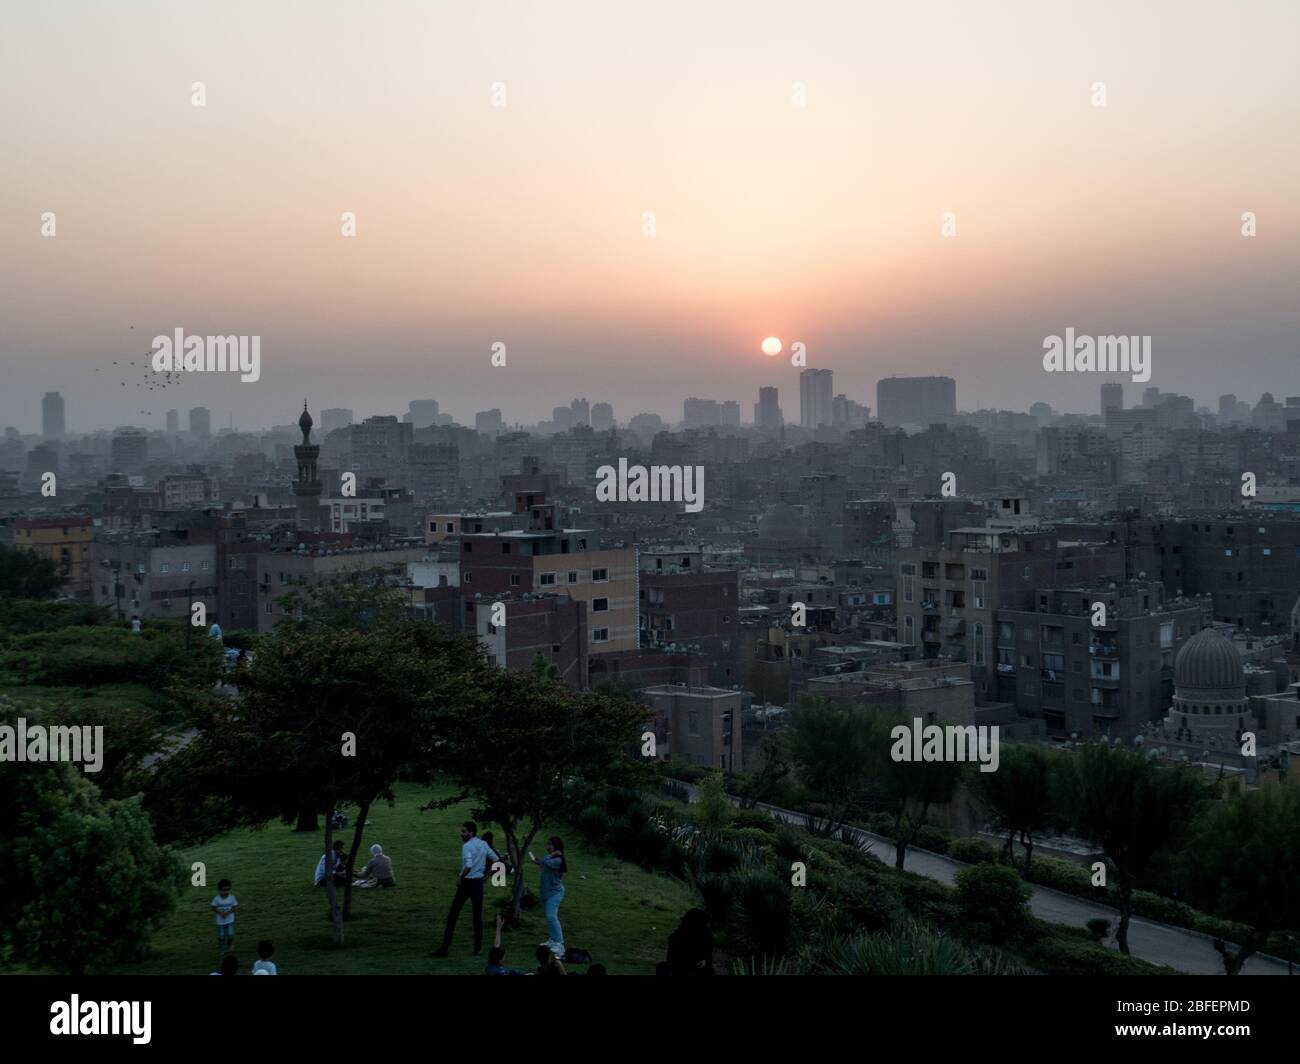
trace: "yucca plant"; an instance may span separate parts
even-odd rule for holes
[[[997,951],[970,947],[958,940],[915,921],[909,921],[889,931],[873,935],[854,934],[829,941],[820,951],[818,966],[824,973],[844,975],[1001,975],[1024,974],[1024,970],[1019,964]]]
[[[732,972],[736,975],[792,975],[787,958],[776,958],[765,955],[761,957],[739,958],[733,961]]]

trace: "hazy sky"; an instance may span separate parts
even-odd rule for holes
[[[410,398],[434,398],[463,421],[494,405],[510,420],[534,420],[575,395],[613,402],[619,419],[647,409],[678,420],[684,395],[740,400],[746,421],[760,385],[778,385],[787,417],[798,416],[797,369],[758,352],[765,335],[806,343],[810,365],[834,369],[836,390],[875,406],[875,380],[890,373],[955,375],[960,407],[1023,406],[1036,399],[1095,412],[1100,377],[1044,374],[1041,341],[1055,332],[1151,334],[1155,385],[1212,404],[1219,392],[1300,394],[1297,324],[1300,300],[1300,6],[1292,2],[708,2],[334,2],[94,3],[6,0],[0,14],[0,423],[36,432],[43,391],[64,393],[70,431],[122,424],[161,427],[167,407],[211,406],[215,423],[252,427],[294,420],[301,403],[400,414]],[[111,363],[144,357],[154,334],[260,334],[263,378],[253,385],[196,373],[168,391],[147,391]],[[489,365],[492,342],[507,343],[507,367]],[[1256,212],[1258,237],[1241,236],[1242,212]],[[357,237],[340,235],[342,212],[356,212]],[[957,236],[940,236],[944,211],[956,212]],[[57,236],[40,234],[45,211],[55,212]],[[205,83],[206,107],[192,106],[192,83]],[[1105,83],[1106,107],[1092,106],[1094,82]],[[656,236],[643,236],[643,213],[654,212]]]

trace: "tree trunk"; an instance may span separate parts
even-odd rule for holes
[[[910,829],[905,838],[901,830],[901,825],[903,817],[900,813],[899,828],[896,839],[896,862],[895,867],[899,870],[903,870],[907,847],[913,844],[925,822],[930,802],[926,801],[922,805],[919,815],[911,824]]]
[[[297,824],[295,828],[295,832],[306,832],[315,833],[319,830],[318,815],[315,809],[306,808],[299,811]]]
[[[1230,976],[1239,974],[1246,960],[1263,946],[1267,940],[1269,932],[1255,927],[1249,931],[1243,943],[1231,955],[1226,946],[1220,951],[1224,962],[1225,974]]]
[[[1022,831],[1020,840],[1026,851],[1026,857],[1023,875],[1028,878],[1032,858],[1033,844],[1032,833],[1027,833]]]
[[[1013,848],[1014,842],[1015,830],[1013,827],[1009,832],[1002,850],[1002,860],[1006,863],[1014,866]]]
[[[354,827],[354,833],[347,864],[347,872],[342,913],[342,920],[349,920],[353,888],[353,880],[356,858],[362,839],[364,828],[371,802],[365,801],[359,805],[358,811]]]
[[[1121,953],[1129,956],[1128,933],[1132,904],[1132,886],[1126,881],[1126,877],[1121,877],[1119,888],[1118,906],[1120,914],[1120,918],[1116,932],[1116,942]]]
[[[522,909],[521,902],[526,883],[525,876],[525,864],[527,852],[538,830],[538,825],[534,825],[524,839],[518,840],[512,831],[507,836],[515,840],[512,845],[517,846],[518,852],[515,861],[515,880],[513,892],[511,914],[516,927],[521,919]]]
[[[325,886],[330,918],[333,926],[333,941],[335,946],[342,946],[344,942],[344,934],[342,913],[338,903],[337,893],[334,881],[333,849],[333,820],[334,810],[330,809],[326,815],[325,840],[325,869],[326,873]]]

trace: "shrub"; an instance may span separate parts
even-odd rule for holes
[[[948,850],[948,855],[957,860],[972,864],[978,864],[985,863],[996,864],[1000,862],[1000,851],[997,846],[984,839],[976,837],[955,838],[951,843]]]
[[[951,833],[944,829],[931,825],[922,825],[913,844],[917,848],[941,854],[947,854],[951,840]]]
[[[1086,928],[1090,934],[1097,943],[1102,943],[1109,933],[1110,923],[1108,919],[1099,917],[1090,919],[1086,923]]]
[[[818,959],[818,968],[828,974],[849,975],[1000,975],[1023,974],[1023,967],[996,951],[970,947],[956,939],[916,922],[911,922],[890,931],[873,935],[858,934],[827,943]]]
[[[907,874],[898,878],[900,892],[907,910],[915,916],[942,926],[958,923],[962,918],[961,905],[954,890],[941,883],[917,875]]]
[[[963,918],[972,922],[979,921],[989,925],[993,942],[999,943],[1021,932],[1027,924],[1029,916],[1029,899],[1033,890],[1013,869],[1000,865],[981,864],[959,871],[956,876],[957,891]]]
[[[756,829],[771,834],[776,832],[777,826],[775,819],[770,813],[759,809],[742,809],[735,813],[731,826],[737,829]]]
[[[1149,963],[1082,939],[1073,939],[1059,935],[1046,935],[1025,949],[1025,958],[1046,975],[1129,975],[1180,974],[1171,969]]]
[[[760,829],[754,828],[745,828],[737,829],[733,828],[722,832],[722,838],[731,843],[737,845],[745,844],[758,846],[766,849],[772,845],[772,836]]]

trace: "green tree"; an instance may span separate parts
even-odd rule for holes
[[[338,902],[331,876],[326,888],[337,944],[343,943],[343,922],[350,914],[352,872],[369,810],[374,801],[392,799],[391,784],[433,751],[437,715],[445,702],[458,696],[467,666],[472,669],[478,659],[470,644],[429,623],[407,620],[362,632],[346,632],[326,627],[280,626],[272,639],[260,641],[255,661],[241,673],[239,713],[248,730],[249,769],[234,780],[236,796],[253,815],[293,822],[306,805],[325,816],[325,852],[330,854],[333,841],[332,815],[347,803],[357,808],[342,904]]]
[[[752,809],[761,802],[776,803],[782,785],[789,776],[792,770],[785,740],[786,733],[770,732],[763,737],[759,756],[760,766],[758,770],[745,778],[742,788],[740,805],[742,809]]]
[[[895,867],[901,870],[904,866],[907,848],[914,844],[933,806],[950,802],[965,771],[965,763],[945,760],[900,760],[892,756],[898,741],[893,734],[899,726],[911,730],[913,721],[870,713],[871,736],[868,744],[871,752],[870,787],[873,796],[894,816]]]
[[[692,818],[701,829],[714,832],[720,831],[730,823],[734,816],[734,812],[726,792],[722,770],[713,769],[698,783],[698,799],[691,810]]]
[[[57,562],[31,551],[0,544],[0,600],[15,599],[32,599],[37,600],[53,598],[61,589],[63,581]]]
[[[1032,856],[1034,836],[1047,830],[1059,821],[1057,787],[1054,782],[1055,753],[1044,747],[1028,744],[1006,744],[1001,747],[998,771],[971,774],[976,801],[985,809],[995,827],[1006,835],[1002,851],[1003,860],[1011,862],[1014,841],[1017,833],[1026,852],[1024,872],[1028,873]]]
[[[1300,929],[1300,790],[1290,786],[1271,786],[1255,791],[1240,792],[1212,806],[1193,826],[1179,862],[1187,899],[1210,913],[1245,925],[1251,930],[1235,950],[1219,942],[1226,975],[1238,974],[1246,959],[1263,947],[1272,931]]]
[[[956,884],[964,921],[967,926],[987,925],[992,943],[999,944],[1019,933],[1027,926],[1030,914],[1029,905],[1032,889],[1013,869],[998,865],[985,863],[963,869],[956,874]]]
[[[873,741],[879,737],[869,710],[840,706],[822,698],[804,696],[790,713],[790,725],[785,744],[786,753],[801,782],[813,795],[827,806],[827,828],[833,830],[842,825],[848,811],[859,803],[873,768]]]
[[[494,669],[477,677],[477,682],[443,704],[435,725],[440,743],[427,763],[431,772],[442,772],[457,785],[458,793],[436,804],[444,808],[474,798],[481,810],[479,816],[502,827],[513,869],[512,918],[518,921],[525,884],[525,856],[540,827],[565,809],[565,782],[577,776],[596,786],[620,780],[627,773],[623,753],[629,736],[637,734],[649,716],[648,708],[625,699],[595,694],[579,694],[527,672]]]
[[[0,836],[0,941],[8,960],[82,975],[93,962],[129,960],[140,955],[152,934],[172,911],[186,874],[176,854],[155,844],[150,823],[137,799],[104,801],[78,765],[65,762],[17,762],[0,761],[0,808],[5,809],[6,829]],[[21,714],[30,726],[41,723],[36,713],[0,697],[0,722],[12,727]]]
[[[1199,802],[1206,796],[1206,789],[1187,768],[1159,766],[1143,752],[1102,742],[1086,743],[1075,750],[1062,777],[1065,801],[1071,823],[1079,835],[1099,846],[1117,874],[1117,899],[1120,917],[1115,937],[1120,951],[1129,954],[1127,933],[1133,908],[1133,894],[1158,858],[1175,849]]]

